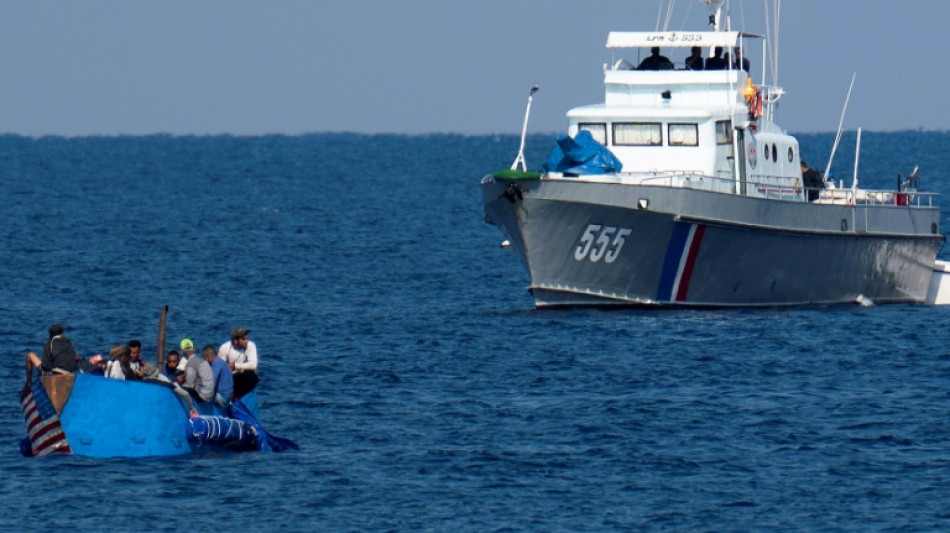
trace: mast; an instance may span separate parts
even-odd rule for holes
[[[705,4],[713,11],[713,15],[710,16],[710,22],[714,27],[714,31],[723,31],[722,10],[722,6],[725,0],[699,0]],[[728,26],[724,29],[728,32]]]
[[[539,88],[537,84],[535,84],[530,91],[529,94],[525,116],[524,118],[519,151],[515,160],[511,166],[511,170],[516,170],[520,164],[522,172],[526,170],[526,165],[524,157],[524,153],[526,132],[533,96],[537,92]]]

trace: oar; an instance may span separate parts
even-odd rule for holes
[[[161,370],[163,367],[165,356],[166,330],[166,322],[168,310],[168,305],[165,305],[161,310],[158,334],[158,342],[157,367]]]

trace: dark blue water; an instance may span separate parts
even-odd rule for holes
[[[519,140],[513,137],[315,135],[298,137],[219,137],[41,138],[0,137],[0,345],[7,361],[0,374],[1,529],[32,530],[628,531],[637,530],[704,531],[790,530],[863,531],[946,530],[950,521],[950,351],[947,347],[950,308],[891,306],[705,311],[586,310],[536,311],[524,288],[529,280],[514,255],[498,247],[501,235],[483,222],[477,181],[485,172],[511,164]],[[138,336],[154,355],[159,309],[168,303],[170,342],[188,336],[199,344],[223,342],[233,324],[246,326],[261,350],[262,417],[269,429],[303,445],[302,452],[140,460],[96,460],[74,457],[22,459],[16,445],[24,431],[18,401],[24,351],[38,348],[50,323],[61,322],[85,355]],[[925,187],[950,194],[949,134],[913,132],[865,135],[861,150],[862,186],[887,188],[919,162]],[[813,166],[824,166],[833,136],[806,135],[801,148]],[[554,142],[551,135],[529,139],[528,165],[538,166]],[[835,168],[838,177],[850,177],[854,134],[845,137]],[[116,409],[136,409],[134,398]]]

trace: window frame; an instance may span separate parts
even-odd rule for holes
[[[689,123],[671,122],[667,124],[667,142],[670,147],[699,147],[699,128],[697,123]],[[692,126],[692,131],[694,142],[692,143],[673,143],[672,140],[673,139],[672,130],[674,126],[680,127],[683,126]]]
[[[611,143],[613,146],[634,147],[646,147],[663,146],[664,142],[663,135],[663,122],[612,122],[610,128],[612,136]],[[618,127],[622,127],[625,126],[654,126],[658,135],[658,142],[654,143],[621,143],[617,142],[618,137],[617,132]]]
[[[721,120],[715,121],[715,125],[716,145],[733,145],[733,129],[731,120]],[[720,137],[720,125],[725,126],[721,129],[725,136]]]
[[[582,131],[590,131],[593,138],[606,147],[608,144],[608,122],[579,122],[577,125],[577,132],[579,133]],[[593,130],[584,127],[599,126],[603,128],[603,140],[598,139]]]

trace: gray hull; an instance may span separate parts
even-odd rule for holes
[[[587,182],[574,179],[549,179],[509,182],[487,176],[482,182],[486,219],[500,228],[525,265],[531,278],[530,290],[538,307],[574,305],[748,306],[776,306],[855,302],[863,297],[876,302],[925,302],[936,255],[945,238],[939,234],[939,210],[935,207],[915,207],[888,205],[835,205],[773,200],[684,188]],[[517,194],[504,194],[509,183],[518,188]]]

